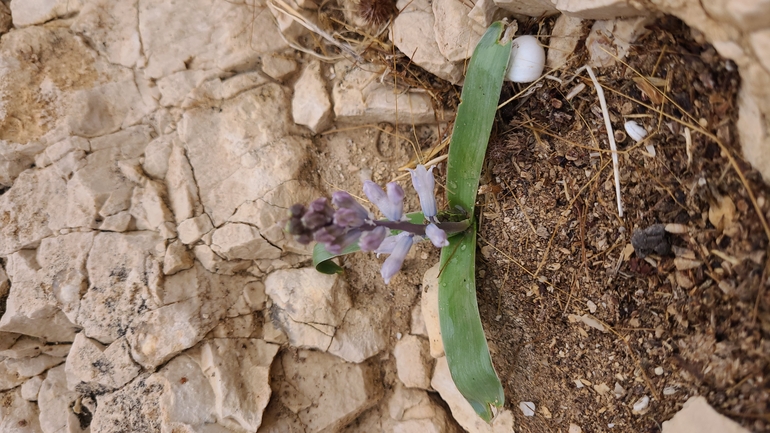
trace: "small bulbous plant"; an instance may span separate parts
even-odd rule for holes
[[[401,268],[408,252],[416,241],[427,239],[438,249],[449,245],[448,236],[469,228],[469,221],[447,221],[458,218],[458,214],[438,213],[434,192],[435,182],[432,172],[435,166],[427,168],[421,164],[410,171],[412,184],[418,195],[422,210],[421,214],[412,215],[411,219],[403,212],[405,193],[403,188],[395,182],[387,183],[384,190],[372,180],[365,181],[363,188],[364,193],[371,203],[375,205],[386,218],[382,220],[375,219],[372,213],[346,191],[337,191],[332,194],[331,203],[324,197],[312,201],[307,207],[302,204],[296,204],[290,207],[285,229],[301,244],[308,244],[314,241],[322,244],[329,254],[338,255],[355,244],[362,251],[389,255],[382,265],[381,273],[386,285]]]

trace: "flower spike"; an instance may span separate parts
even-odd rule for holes
[[[388,184],[387,188],[389,192],[386,194],[381,187],[372,181],[368,180],[364,184],[363,189],[365,194],[372,203],[376,205],[387,219],[393,221],[400,221],[403,215],[403,204],[404,192],[401,187],[394,183]]]
[[[441,248],[449,245],[449,244],[446,232],[438,227],[436,224],[432,223],[425,228],[426,235],[431,241],[435,247]]]
[[[394,275],[399,272],[408,253],[413,243],[413,234],[405,232],[401,232],[397,237],[395,246],[390,256],[384,262],[381,269],[381,274],[386,284],[389,284],[389,282]]]
[[[423,213],[426,219],[433,221],[437,213],[437,209],[436,200],[434,194],[435,181],[433,176],[432,171],[435,166],[431,166],[428,170],[421,164],[414,169],[409,170],[414,188],[418,194]]]

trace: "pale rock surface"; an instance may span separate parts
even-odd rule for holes
[[[179,223],[177,230],[180,242],[188,245],[195,243],[205,234],[211,231],[213,228],[210,217],[205,213],[196,217],[185,220]]]
[[[326,85],[321,68],[321,61],[311,61],[304,68],[299,78],[295,83],[292,101],[292,111],[294,122],[298,124],[306,126],[315,133],[323,132],[330,126],[332,119],[332,106],[326,89]]]
[[[640,2],[625,0],[593,0],[589,1],[579,0],[551,0],[557,9],[566,15],[579,18],[601,20],[611,20],[620,17],[630,17],[649,14],[650,13],[641,6]]]
[[[164,199],[166,195],[164,186],[156,181],[147,180],[142,187],[134,187],[131,199],[130,215],[135,219],[137,229],[142,230],[156,231],[160,232],[165,223],[173,221],[173,216],[166,204]],[[159,233],[165,238],[170,238],[162,233]],[[172,236],[175,236],[175,231]]]
[[[509,12],[516,14],[533,17],[536,17],[552,15],[558,12],[552,2],[554,0],[494,0],[497,6]]]
[[[21,388],[21,395],[25,400],[30,401],[37,401],[40,388],[44,379],[43,375],[39,375],[30,378],[22,384]]]
[[[74,92],[70,100],[65,121],[73,134],[88,137],[96,137],[115,132],[122,128],[126,128],[136,124],[146,115],[156,109],[157,105],[153,99],[144,99],[132,73],[124,80],[110,82]]]
[[[7,372],[17,376],[25,380],[43,373],[50,368],[63,363],[65,358],[51,356],[46,354],[41,354],[31,358],[11,359],[7,359],[2,362]]]
[[[748,433],[748,431],[735,422],[715,411],[702,396],[695,396],[689,398],[680,411],[676,413],[672,419],[662,423],[662,433]]]
[[[383,420],[383,431],[397,433],[439,433],[456,431],[455,426],[449,422],[447,412],[431,400],[428,393],[423,390],[409,389],[397,383],[394,391],[388,400],[387,407],[388,419]]]
[[[736,128],[740,136],[744,154],[747,160],[760,170],[766,182],[770,182],[770,150],[770,128],[760,108],[753,97],[748,93],[747,86],[743,85],[740,90],[738,96],[739,117],[736,126]]]
[[[170,361],[157,373],[150,376],[147,381],[152,386],[158,385],[162,391],[156,401],[160,413],[159,416],[162,427],[161,431],[198,431],[210,433],[230,431],[216,424],[216,417],[214,403],[214,393],[207,377],[203,373],[200,364],[198,351],[190,351],[179,355]],[[153,412],[149,411],[145,414],[152,416]]]
[[[421,302],[421,309],[424,320],[430,346],[430,353],[433,358],[438,358],[444,356],[444,350],[440,327],[438,307],[438,283],[439,265],[438,263],[425,272],[422,285]]]
[[[635,40],[649,31],[644,27],[653,21],[653,17],[643,16],[642,17],[619,20],[601,20],[595,22],[585,42],[590,57],[589,64],[593,67],[608,67],[615,64],[617,59],[623,60]]]
[[[67,381],[64,364],[48,371],[46,377],[43,381],[38,396],[38,404],[40,412],[40,422],[41,428],[44,433],[59,433],[63,431],[72,432],[81,432],[80,423],[77,416],[72,409],[75,403],[80,397],[78,393],[68,390],[67,385]]]
[[[315,351],[300,350],[297,352],[285,351],[280,358],[286,381],[278,393],[280,401],[300,418],[307,433],[328,432],[335,431],[346,425],[379,400],[382,391],[375,383],[379,381],[378,374],[369,364],[351,364],[331,355]]]
[[[83,6],[72,25],[71,29],[90,41],[90,46],[106,56],[111,63],[118,64],[130,68],[134,67],[141,58],[141,43],[138,28],[138,0],[122,1],[116,2],[109,0],[88,0]]]
[[[92,152],[86,158],[86,164],[74,173],[67,185],[66,204],[67,227],[81,227],[94,228],[98,227],[98,219],[115,214],[130,208],[134,186],[120,171],[120,162],[134,159],[140,157],[151,138],[151,128],[147,126],[138,126],[90,140]]]
[[[335,65],[336,74],[342,78],[334,83],[332,94],[335,115],[338,122],[361,124],[375,123],[380,122],[417,124],[435,123],[437,114],[432,107],[430,98],[427,94],[410,91],[394,93],[394,86],[380,83],[378,78],[367,65],[360,67],[349,63],[341,62]],[[436,61],[446,66],[446,60],[442,58]],[[462,79],[461,69],[456,78]],[[417,53],[414,58],[423,58]]]
[[[147,57],[147,64],[144,72],[147,77],[158,78],[188,69],[219,69],[224,71],[248,68],[256,64],[260,55],[285,49],[288,45],[280,36],[270,13],[264,10],[267,6],[233,2],[218,2],[214,0],[193,0],[181,5],[160,0],[140,1],[139,8],[139,28],[144,52]],[[191,28],[190,23],[197,24]]]
[[[416,303],[411,310],[410,331],[411,334],[426,337],[428,337],[428,334],[425,321],[423,316],[421,303]]]
[[[393,22],[390,32],[390,38],[401,52],[413,55],[412,61],[426,70],[455,84],[463,82],[463,66],[461,62],[457,63],[450,62],[441,54],[434,29],[435,21],[431,4],[426,0],[398,0],[397,5],[400,12]]]
[[[262,423],[262,414],[270,399],[271,391],[269,380],[270,366],[280,346],[256,339],[218,339],[205,342],[201,349],[201,367],[214,392],[217,418],[219,423],[229,428],[236,429],[240,428],[249,431],[256,431]]]
[[[211,248],[219,255],[229,260],[234,260],[241,259],[250,260],[276,258],[280,257],[281,251],[262,237],[257,229],[250,225],[239,223],[227,223],[213,232]]]
[[[197,188],[192,170],[186,155],[184,149],[181,145],[173,145],[168,163],[168,169],[166,173],[165,182],[170,204],[170,208],[177,223],[196,216],[202,214],[202,207],[199,202]]]
[[[426,341],[419,337],[412,335],[407,335],[397,342],[393,351],[396,360],[397,372],[399,379],[406,387],[413,388],[418,388],[426,390],[430,389],[431,372],[433,360],[430,356],[429,345]]]
[[[134,360],[146,368],[153,368],[170,359],[178,353],[198,343],[225,315],[227,311],[243,293],[243,287],[255,277],[235,276],[227,277],[206,271],[202,265],[196,263],[194,267],[165,278],[163,297],[159,296],[163,306],[140,313],[132,322],[126,336],[131,348],[131,353]]]
[[[0,263],[0,296],[5,296],[8,294],[10,287],[10,282],[6,273],[2,265]],[[2,342],[0,342],[0,349],[2,349]]]
[[[351,308],[346,313],[342,324],[336,331],[327,352],[353,363],[359,363],[379,353],[387,348],[387,317],[390,310],[383,308]]]
[[[484,33],[486,28],[473,21],[468,15],[471,9],[468,5],[459,0],[433,0],[432,5],[434,20],[434,29],[436,41],[440,52],[449,62],[457,62],[470,58],[479,40]]]
[[[163,421],[159,401],[165,390],[164,384],[156,379],[151,379],[150,374],[146,373],[139,376],[127,385],[111,393],[101,394],[96,397],[97,403],[90,427],[92,433],[144,432],[159,432]],[[205,388],[191,390],[205,397]],[[198,383],[208,384],[199,379],[191,378],[194,385]],[[201,413],[195,413],[190,416],[199,417]],[[173,367],[172,363],[167,364]]]
[[[41,168],[45,167],[60,160],[66,156],[74,152],[79,154],[90,151],[90,142],[82,137],[72,136],[50,145],[41,153],[35,156],[35,161],[36,165]],[[67,176],[61,176],[66,178]]]
[[[490,424],[485,423],[476,413],[468,401],[464,398],[455,385],[451,377],[451,374],[445,357],[437,358],[431,383],[432,387],[436,390],[449,407],[454,418],[462,427],[469,431],[482,433],[486,432],[493,433],[509,433],[513,431],[514,418],[512,413],[506,409],[501,409]]]
[[[15,372],[8,369],[5,362],[0,362],[0,391],[3,391],[15,388],[22,384],[25,380],[25,378],[21,377]]]
[[[236,96],[241,93],[258,87],[270,81],[266,76],[256,71],[252,71],[234,75],[230,77],[213,78],[202,83],[187,95],[181,105],[185,109],[196,107],[211,105],[219,105],[225,100]]]
[[[24,335],[19,337],[16,333],[17,337],[10,347],[4,350],[0,351],[0,357],[5,357],[13,359],[27,358],[36,356],[43,352],[41,349],[45,343],[45,341],[32,337]]]
[[[88,338],[82,332],[77,334],[67,357],[65,367],[68,389],[72,391],[88,390],[92,392],[98,392],[111,391],[126,384],[139,374],[141,368],[131,359],[129,346],[124,337],[117,339],[108,346],[103,345],[97,341]]]
[[[345,315],[352,305],[347,292],[347,284],[337,275],[328,275],[320,273],[312,268],[279,270],[269,274],[265,280],[265,291],[273,303],[273,310],[271,316],[277,326],[286,333],[292,346],[303,348],[313,348],[325,351],[329,348],[336,329],[342,324]]]
[[[158,285],[161,274],[161,262],[165,249],[164,240],[155,232],[137,231],[139,232],[119,233],[102,232],[96,235],[86,266],[90,282],[89,288],[81,299],[77,323],[84,328],[85,336],[92,338],[104,344],[109,344],[124,335],[137,314],[148,309],[157,308],[150,295],[154,286]]]
[[[52,290],[47,290],[51,287],[41,283],[41,275],[45,276],[49,271],[40,268],[34,250],[23,250],[8,256],[7,269],[12,285],[6,305],[6,310],[0,322],[0,331],[9,332],[15,332],[40,337],[48,341],[72,341],[77,328],[67,317],[58,306],[58,302]],[[62,282],[76,284],[69,287],[77,291],[78,267],[76,262],[73,268],[63,269]]]
[[[176,134],[160,135],[148,143],[144,151],[144,159],[142,166],[145,174],[155,179],[164,179],[168,168],[168,164],[172,149],[174,145],[179,139]]]
[[[572,55],[583,34],[583,19],[572,17],[563,13],[557,18],[548,41],[548,47],[546,64],[549,69],[561,69]]]
[[[82,6],[82,0],[27,0],[21,1],[17,0],[11,2],[10,6],[13,19],[14,26],[21,27],[37,24],[41,24],[47,21],[64,16],[76,14]]]
[[[163,273],[166,275],[171,275],[183,270],[191,268],[194,264],[194,257],[191,251],[187,249],[185,245],[180,240],[175,240],[170,242],[166,250],[163,267]]]
[[[275,84],[267,84],[243,93],[224,103],[220,110],[197,108],[186,111],[178,129],[195,175],[201,201],[214,226],[219,226],[236,211],[242,203],[259,199],[282,183],[297,177],[307,158],[306,151],[310,144],[307,139],[286,135],[289,123],[288,100],[284,88]]]
[[[4,222],[0,227],[0,256],[6,256],[22,248],[35,248],[42,239],[65,226],[65,222],[61,210],[66,207],[66,184],[53,167],[47,167],[41,170],[28,170],[20,174],[11,188],[0,197],[0,215],[7,215],[3,218]]]
[[[193,250],[195,257],[205,269],[211,272],[224,275],[232,275],[250,268],[252,261],[240,260],[226,260],[219,256],[207,245],[196,245]]]
[[[165,107],[178,106],[182,105],[189,93],[206,81],[213,78],[218,78],[222,71],[210,70],[182,70],[160,78],[157,81],[158,88],[162,96],[159,102],[161,106]]]
[[[770,3],[766,0],[717,0],[701,3],[705,10],[709,15],[721,21],[727,22],[736,27],[748,32],[763,29],[767,29],[770,22]]]
[[[493,22],[503,18],[506,14],[506,12],[498,7],[493,0],[478,0],[468,14],[469,18],[485,29],[490,26]]]
[[[124,232],[128,231],[136,227],[133,223],[133,218],[129,211],[122,211],[112,215],[105,217],[99,227],[100,231]]]
[[[297,70],[298,66],[296,61],[292,57],[279,54],[271,54],[262,57],[262,71],[272,78],[278,81],[282,81]]]
[[[20,389],[17,388],[0,394],[0,399],[3,403],[0,407],[0,431],[7,433],[37,433],[42,432],[39,417],[39,411],[37,405],[28,401],[22,397]]]

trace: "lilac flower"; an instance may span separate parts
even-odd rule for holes
[[[352,229],[334,239],[334,241],[329,243],[325,243],[326,250],[332,254],[340,254],[343,250],[349,246],[354,244],[358,240],[362,233],[361,230],[356,229]]]
[[[387,219],[393,221],[401,221],[403,214],[403,208],[404,190],[397,184],[392,182],[386,185],[387,193],[383,191],[381,187],[372,181],[365,181],[363,189],[365,194],[372,203],[376,205]]]
[[[437,207],[434,192],[435,182],[432,171],[435,166],[431,166],[427,171],[424,165],[417,165],[416,169],[411,169],[409,170],[414,188],[418,194],[423,213],[426,219],[433,221],[437,213]]]
[[[312,231],[324,226],[333,221],[334,209],[328,204],[327,199],[322,197],[311,202],[309,212],[307,212],[301,217],[301,221],[306,228]]]
[[[403,232],[396,236],[396,242],[391,254],[384,262],[381,269],[381,274],[386,284],[389,284],[389,282],[394,275],[400,271],[406,256],[412,245],[414,234]]]
[[[436,224],[432,223],[425,228],[426,235],[431,241],[435,247],[441,248],[449,245],[446,232],[438,227]]]
[[[373,230],[365,232],[361,237],[359,241],[359,245],[362,251],[366,252],[370,251],[374,251],[378,249],[388,234],[389,234],[390,230],[382,226],[378,226]]]
[[[361,205],[355,198],[345,191],[337,191],[332,194],[332,201],[333,205],[340,209],[348,209],[357,213],[363,220],[372,219],[372,217],[368,210]]]
[[[394,236],[389,236],[384,239],[381,243],[378,248],[373,251],[378,255],[378,258],[380,254],[391,254],[393,251],[397,242],[398,235],[392,235]]]
[[[365,221],[365,218],[362,218],[360,213],[352,209],[346,208],[339,208],[335,213],[333,219],[334,224],[339,226],[346,227],[359,227],[363,225]]]

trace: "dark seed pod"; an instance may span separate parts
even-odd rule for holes
[[[369,25],[378,26],[387,21],[396,11],[395,3],[394,0],[360,0],[359,7],[359,14]]]

